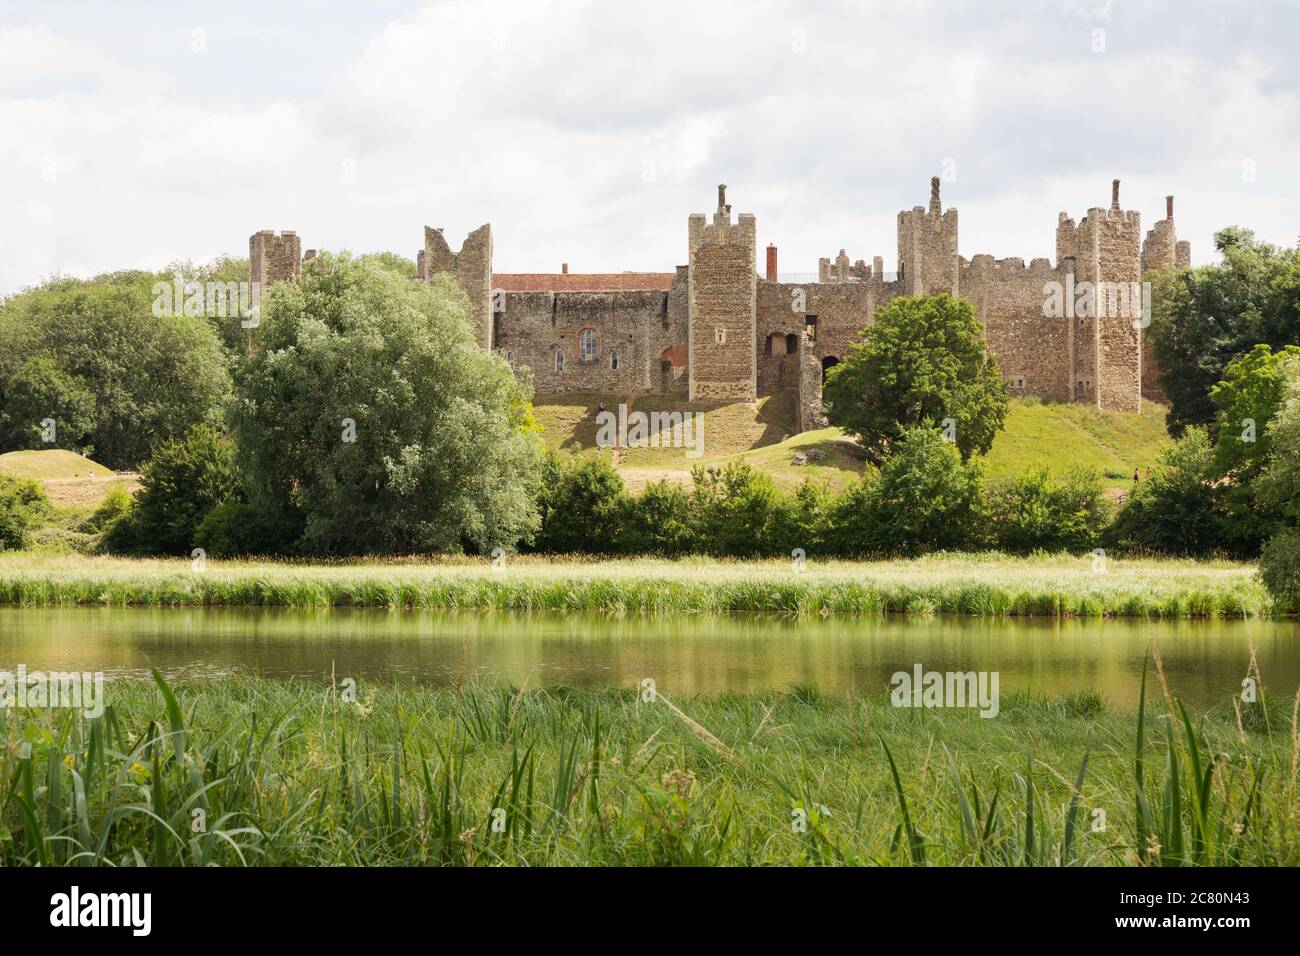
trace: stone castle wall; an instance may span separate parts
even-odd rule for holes
[[[689,400],[755,400],[758,395],[786,389],[798,394],[801,420],[817,420],[822,374],[845,356],[881,307],[897,296],[946,292],[970,300],[1011,394],[1090,403],[1102,409],[1139,411],[1143,397],[1161,398],[1153,360],[1131,313],[1049,317],[1044,310],[1048,288],[1071,289],[1084,282],[1130,290],[1147,270],[1186,267],[1190,262],[1189,244],[1176,238],[1170,196],[1165,216],[1142,238],[1139,213],[1119,207],[1119,180],[1113,182],[1110,208],[1094,207],[1078,222],[1061,212],[1056,225],[1056,262],[976,255],[968,261],[958,254],[958,211],[941,207],[938,178],[931,180],[930,204],[898,214],[898,273],[885,275],[882,257],[850,262],[845,252],[819,262],[818,282],[781,282],[776,270],[776,246],[768,247],[766,277],[758,276],[756,218],[748,213],[733,217],[721,185],[715,215],[693,214],[688,219],[687,264],[670,274],[628,273],[601,275],[493,274],[491,226],[479,227],[454,254],[439,229],[427,228],[417,262],[422,281],[448,272],[469,297],[476,339],[518,367],[530,368],[538,394],[573,392],[679,394]],[[295,233],[262,231],[249,238],[253,280],[276,281],[297,276],[302,249]],[[1096,306],[1116,305],[1098,294]]]

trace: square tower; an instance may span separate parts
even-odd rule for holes
[[[904,283],[905,294],[913,296],[947,293],[955,297],[959,294],[958,214],[955,208],[942,211],[939,177],[932,177],[929,208],[918,206],[898,214],[898,239],[899,277]]]
[[[277,281],[295,278],[300,274],[302,258],[301,240],[293,230],[284,230],[277,236],[274,231],[267,229],[253,234],[249,239],[250,261],[250,279],[255,290],[264,290]]]
[[[1142,376],[1142,344],[1141,229],[1139,212],[1122,210],[1119,203],[1119,180],[1113,180],[1111,208],[1093,207],[1078,225],[1064,211],[1060,214],[1057,231],[1058,268],[1073,274],[1074,312],[1064,320],[1073,323],[1070,340],[1071,394],[1074,400],[1092,403],[1099,409],[1137,412],[1141,410]]]
[[[692,214],[688,221],[688,400],[731,399],[753,401],[757,398],[756,271],[756,220],[752,214],[740,214],[733,224],[723,185],[718,186],[718,206],[710,224],[704,214]]]

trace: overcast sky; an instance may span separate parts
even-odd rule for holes
[[[1212,231],[1236,222],[1287,246],[1300,234],[1300,5],[1203,2],[896,3],[520,0],[160,3],[0,0],[0,295],[61,271],[79,275],[247,252],[247,235],[261,228],[297,229],[305,247],[416,253],[424,225],[444,226],[454,248],[473,227],[493,223],[496,271],[667,270],[685,261],[687,214],[713,211],[716,183],[727,182],[732,209],[756,214],[760,245],[779,244],[782,272],[814,272],[820,255],[896,261],[896,212],[927,201],[929,176],[948,173],[943,199],[961,211],[960,253],[1053,258],[1056,215],[1108,204],[1110,179],[1121,177],[1123,206],[1141,211],[1144,229],[1163,214],[1163,196],[1176,194],[1178,237],[1192,240],[1195,263],[1212,260]]]

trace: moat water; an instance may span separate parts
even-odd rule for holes
[[[1230,700],[1247,674],[1252,642],[1267,691],[1291,696],[1300,684],[1300,623],[1251,621],[1017,621],[950,618],[783,618],[752,616],[617,617],[601,615],[450,613],[370,610],[23,608],[0,607],[0,669],[103,671],[108,680],[146,678],[152,664],[171,677],[218,679],[235,673],[328,680],[331,673],[369,680],[451,685],[460,677],[528,686],[635,687],[647,676],[672,693],[775,690],[813,683],[825,693],[884,693],[892,674],[921,664],[927,670],[998,671],[1002,694],[1023,691],[1055,696],[1077,690],[1096,690],[1118,707],[1135,703],[1145,655],[1153,642],[1160,650],[1172,692],[1201,707]]]

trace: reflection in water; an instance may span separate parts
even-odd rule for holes
[[[375,680],[454,684],[464,659],[465,677],[533,686],[632,687],[649,676],[668,694],[786,688],[795,684],[817,684],[825,693],[885,692],[891,674],[919,663],[930,670],[997,670],[1003,693],[1027,691],[1055,696],[1077,689],[1096,689],[1117,706],[1135,702],[1144,655],[1152,640],[1160,647],[1172,691],[1198,706],[1224,701],[1238,689],[1249,660],[1248,639],[1253,639],[1266,688],[1274,694],[1293,694],[1300,683],[1300,625],[1294,622],[1188,621],[1169,622],[879,618],[668,617],[664,618],[591,615],[414,612],[374,610],[19,608],[0,607],[0,670],[30,669],[103,670],[109,678],[146,677],[151,662],[169,676],[218,677],[239,671],[326,680],[330,674]]]

